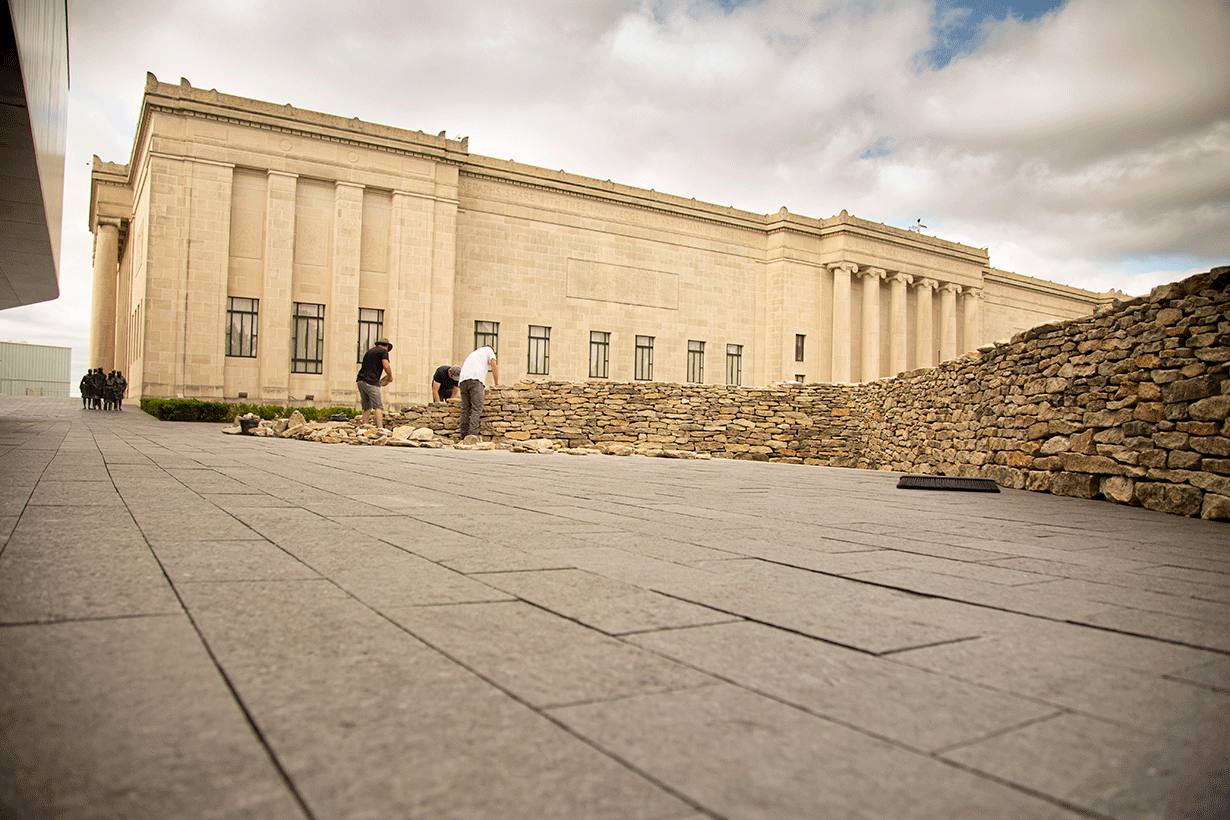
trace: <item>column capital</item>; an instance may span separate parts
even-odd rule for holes
[[[981,299],[984,295],[984,290],[980,288],[966,287],[963,292],[967,299]]]
[[[888,273],[888,278],[893,282],[901,283],[907,285],[913,283],[914,277],[903,272],[894,272],[889,274]]]
[[[934,291],[940,284],[935,280],[927,278],[923,278],[915,281],[917,288],[930,290]]]
[[[835,273],[840,271],[850,274],[854,273],[859,268],[856,264],[849,262],[837,262],[835,263],[829,263],[827,266],[829,270]]]
[[[939,290],[950,292],[955,294],[960,293],[962,289],[960,285],[949,282],[939,285]]]
[[[274,169],[267,169],[267,175],[272,177],[273,176],[284,177],[294,179],[298,178],[300,174]]]
[[[863,267],[858,270],[858,275],[866,279],[872,279],[881,280],[887,277],[887,273],[884,269],[872,267]]]

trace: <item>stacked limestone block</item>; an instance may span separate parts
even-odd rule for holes
[[[691,384],[534,381],[488,391],[481,424],[483,436],[514,447],[549,441],[553,450],[734,458],[992,478],[1004,486],[1088,498],[1096,497],[1182,515],[1230,519],[1230,268],[1218,268],[1131,301],[1108,306],[1093,316],[1041,326],[937,367],[862,385],[793,384],[754,388]],[[411,406],[388,418],[392,426],[433,430],[439,447],[457,438],[458,404]],[[383,444],[383,433],[304,424],[301,433],[316,440]]]
[[[838,432],[846,412],[848,387],[833,385],[786,385],[768,388],[745,388],[715,385],[609,382],[596,380],[583,383],[534,381],[487,391],[481,421],[481,433],[499,440],[520,441],[551,439],[571,448],[601,448],[609,444],[626,444],[638,452],[667,451],[693,452],[712,457],[819,464],[852,463],[848,442]],[[456,402],[407,407],[393,417],[395,423],[429,427],[450,435],[458,429]]]
[[[960,475],[988,475],[1002,485],[1087,498],[1097,497],[1183,515],[1230,519],[1230,268],[1219,268],[1179,283],[1158,288],[1149,296],[1105,308],[1092,317],[1036,327],[1009,341],[930,370],[879,383],[852,400],[869,424],[859,450],[859,466]],[[873,414],[877,403],[884,409],[881,419]]]

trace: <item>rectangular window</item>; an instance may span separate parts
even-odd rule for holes
[[[634,376],[635,380],[653,380],[653,357],[654,337],[637,335],[635,339],[635,353]]]
[[[359,308],[357,355],[356,361],[361,363],[364,354],[374,346],[376,340],[384,336],[383,323],[383,309],[367,309]]]
[[[323,335],[325,306],[320,304],[294,303],[293,312],[292,347],[292,372],[319,374],[323,372]]]
[[[477,349],[484,346],[490,346],[494,352],[498,353],[498,334],[499,322],[475,321],[474,344],[474,348]]]
[[[530,325],[529,329],[527,363],[527,375],[549,375],[549,369],[550,327],[536,326]]]
[[[607,378],[609,373],[609,353],[610,333],[591,331],[590,336],[590,355],[589,378]]]
[[[805,361],[805,335],[801,334],[796,334],[795,339],[795,362],[801,362]]]
[[[688,340],[687,365],[687,381],[691,383],[703,383],[704,363],[704,341]]]
[[[742,345],[728,344],[726,356],[727,384],[737,386],[741,384],[742,357]]]
[[[795,374],[794,380],[801,384],[805,382],[805,374]]]
[[[227,318],[228,328],[226,346],[226,356],[237,357],[257,357],[257,339],[258,299],[228,297]]]

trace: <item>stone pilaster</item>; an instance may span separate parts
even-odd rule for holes
[[[95,229],[94,246],[89,367],[101,367],[108,371],[115,368],[116,295],[118,274],[118,237],[120,225],[119,220],[99,218]]]
[[[898,272],[890,275],[890,288],[889,349],[890,375],[896,375],[908,369],[907,304],[907,286],[913,282],[913,276]]]
[[[363,192],[363,185],[339,181],[335,185],[335,205],[333,214],[330,268],[330,294],[326,309],[325,356],[324,373],[330,394],[329,401],[338,405],[355,400],[355,374],[357,370],[357,354],[359,296],[359,281]]]
[[[832,344],[832,369],[831,378],[833,382],[846,383],[851,382],[851,275],[857,268],[856,264],[845,262],[828,265],[833,277]]]
[[[931,367],[936,364],[935,355],[933,319],[933,294],[939,283],[934,280],[925,278],[916,281],[917,313],[916,366],[921,367]]]
[[[268,174],[265,235],[263,286],[258,319],[258,339],[261,399],[269,403],[287,402],[290,370],[292,319],[292,292],[297,175],[271,170]]]
[[[982,289],[972,288],[965,288],[962,304],[964,323],[964,336],[962,346],[964,353],[973,350],[983,343],[981,327],[981,311],[980,304],[983,294]]]
[[[867,382],[880,379],[881,345],[880,320],[880,282],[886,275],[886,271],[878,268],[864,268],[859,273],[862,279],[862,303],[861,358],[860,381]]]
[[[952,283],[944,283],[940,288],[940,351],[941,361],[945,361],[955,358],[957,354],[957,331],[956,296],[962,290],[959,285]]]

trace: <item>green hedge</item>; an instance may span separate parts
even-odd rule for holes
[[[139,404],[143,411],[164,421],[179,421],[223,423],[232,421],[236,416],[251,413],[265,420],[288,416],[297,409],[308,421],[327,420],[330,416],[340,413],[352,418],[358,413],[354,409],[341,407],[322,408],[314,407],[288,407],[277,405],[259,405],[244,403],[208,402],[191,399],[186,400],[141,398]]]

